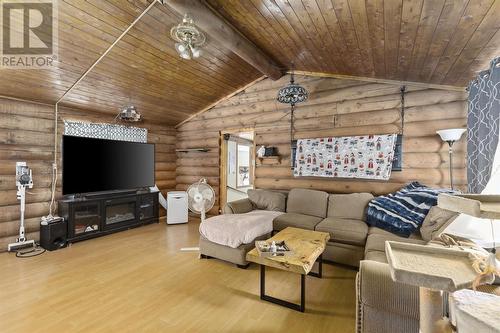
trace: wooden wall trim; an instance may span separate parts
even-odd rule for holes
[[[405,85],[409,85],[417,87],[446,90],[456,91],[463,92],[466,90],[466,87],[447,85],[435,84],[419,82],[394,80],[386,79],[357,76],[338,74],[318,72],[302,71],[294,71],[294,74],[316,77],[329,78],[343,79],[350,80],[356,80],[368,82],[384,83],[391,84]],[[291,74],[291,71],[288,71],[287,74]]]

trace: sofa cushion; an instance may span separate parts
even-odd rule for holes
[[[323,220],[321,217],[317,217],[308,215],[293,213],[286,213],[276,217],[273,221],[273,230],[279,231],[284,229],[287,227],[295,227],[304,229],[313,230],[317,224]]]
[[[293,213],[309,215],[318,217],[325,218],[326,216],[328,201],[328,193],[321,191],[312,190],[306,189],[292,189],[288,195],[287,208],[286,213]]]
[[[265,210],[285,212],[286,204],[286,195],[282,193],[276,192],[260,189],[251,189],[247,191],[249,199],[256,208],[261,210]]]
[[[392,241],[395,236],[397,240],[403,242],[406,238],[404,238],[396,235],[388,231],[375,227],[369,227],[368,231],[368,235],[375,234],[385,235],[387,238],[391,238]],[[412,234],[407,238],[409,239],[414,239],[421,240],[422,238],[419,232],[417,232]]]
[[[323,220],[316,226],[315,231],[321,231],[330,233],[330,241],[354,245],[359,245],[364,246],[368,232],[368,227],[366,223],[361,220],[353,219],[347,219],[328,217]]]
[[[457,213],[440,208],[437,206],[433,206],[425,218],[420,230],[423,240],[430,241],[438,236],[450,223],[454,221],[459,214]]]
[[[350,194],[333,194],[329,195],[328,206],[328,210],[327,217],[333,217],[351,219],[365,220],[365,215],[367,206],[370,201],[374,198],[372,194],[368,193],[354,193]]]
[[[396,235],[392,234],[385,235],[383,234],[373,233],[368,235],[365,247],[365,256],[370,251],[376,251],[385,252],[385,241],[395,241],[409,243],[425,245],[426,243],[424,240],[416,238],[410,238],[400,237]]]
[[[332,242],[328,241],[326,245],[325,249],[323,253],[323,259],[326,260],[354,267],[359,267],[359,262],[364,259],[364,246],[353,245],[336,242]]]
[[[240,214],[247,213],[255,209],[252,203],[248,198],[243,198],[245,199],[242,199],[226,203],[223,208],[223,214]]]

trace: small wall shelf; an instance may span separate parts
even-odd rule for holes
[[[277,165],[281,164],[281,156],[277,155],[275,156],[271,156],[257,157],[257,165]]]
[[[190,152],[208,152],[211,150],[208,148],[187,148],[183,149],[178,149],[174,150],[177,152],[181,152],[185,153]]]

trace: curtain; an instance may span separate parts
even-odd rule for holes
[[[114,140],[147,143],[147,129],[143,128],[132,127],[115,124],[101,123],[91,123],[87,122],[64,120],[64,134],[67,135],[82,137],[107,139]]]
[[[468,128],[467,151],[467,167],[468,189],[469,193],[480,193],[484,189],[490,178],[499,136],[500,93],[500,57],[494,59],[491,63],[490,69],[479,73],[478,77],[469,83],[468,114],[467,126]]]
[[[492,248],[496,242],[496,244],[500,244],[500,220],[494,220],[492,226],[488,219],[477,218],[464,214],[460,214],[443,232],[471,239],[483,248]],[[486,186],[480,194],[493,194],[500,195],[500,145],[497,145],[491,176]],[[493,225],[493,235],[491,229]]]

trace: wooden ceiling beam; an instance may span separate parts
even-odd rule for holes
[[[387,79],[368,77],[348,75],[329,73],[315,72],[295,70],[292,72],[296,75],[312,76],[315,77],[332,78],[348,80],[356,80],[361,81],[381,83],[401,85],[410,85],[418,87],[433,89],[449,90],[453,91],[464,92],[466,88],[465,86],[459,86],[449,85],[437,84],[422,82]],[[291,70],[286,73],[291,74]]]
[[[192,16],[195,21],[195,24],[214,39],[221,45],[230,50],[244,60],[263,74],[274,80],[279,79],[283,74],[275,62],[260,49],[247,39],[237,30],[232,26],[213,12],[206,4],[198,0],[163,0],[162,2],[181,15],[188,14]]]

